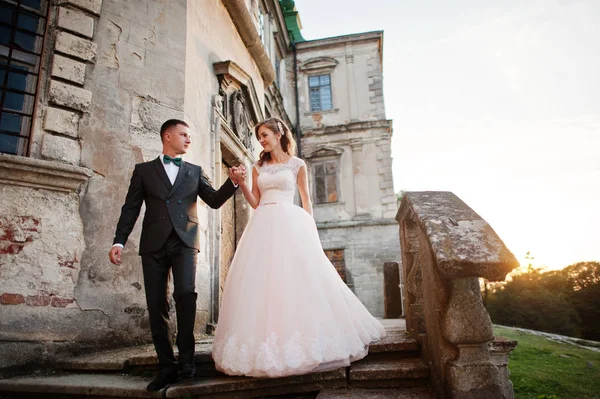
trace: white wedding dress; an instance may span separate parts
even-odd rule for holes
[[[303,209],[293,204],[298,171],[305,162],[293,156],[287,163],[258,166],[258,185],[261,195],[260,201],[241,238],[227,276],[222,304],[213,344],[213,356],[217,369],[230,375],[242,375],[260,377],[278,377],[339,368],[366,356],[369,344],[384,337],[386,332],[380,322],[373,317],[343,281],[323,251],[314,219]]]

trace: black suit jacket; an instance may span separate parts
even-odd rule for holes
[[[140,255],[146,254],[159,250],[165,242],[173,228],[186,245],[200,250],[198,226],[198,218],[196,205],[198,196],[213,209],[218,208],[235,193],[236,188],[229,178],[217,191],[213,188],[200,166],[184,162],[180,166],[176,180],[172,185],[159,157],[152,161],[137,164],[133,172],[125,203],[122,208],[113,243],[125,244],[132,230],[139,215],[142,203],[146,202],[146,211],[144,217],[139,251]]]

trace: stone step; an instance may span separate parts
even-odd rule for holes
[[[419,352],[420,347],[417,341],[411,337],[411,335],[405,330],[386,330],[387,334],[385,338],[379,341],[374,343],[369,346],[369,353],[392,352]]]
[[[378,388],[370,392],[377,398],[386,399],[400,393],[408,395],[412,392],[406,387],[425,387],[428,383],[429,370],[419,358],[419,346],[415,340],[393,320],[388,320],[385,326],[388,334],[385,339],[370,346],[369,355],[363,360],[353,363],[350,367],[332,371],[276,379],[237,377],[230,377],[216,371],[212,356],[212,338],[197,342],[195,359],[199,377],[192,380],[178,383],[156,394],[146,392],[145,388],[155,373],[157,360],[153,345],[145,345],[65,357],[53,364],[53,372],[47,375],[37,374],[0,380],[0,399],[15,398],[39,398],[56,399],[66,395],[70,398],[96,397],[101,398],[149,397],[224,398],[255,398],[315,399],[319,394],[340,395],[344,392],[345,397],[364,398],[361,388]]]
[[[58,360],[53,366],[58,369],[66,370],[93,371],[120,371],[129,372],[135,368],[146,369],[146,368],[154,370],[157,363],[157,356],[153,345],[150,344],[91,353],[65,357]],[[195,360],[197,364],[209,363],[213,364],[212,355],[212,342],[203,342],[201,343],[196,343],[195,354]]]
[[[6,399],[11,398],[40,398],[64,395],[71,395],[75,397],[92,397],[97,396],[101,397],[128,398],[162,398],[163,392],[150,393],[146,391],[146,387],[149,382],[148,378],[127,375],[80,373],[72,373],[70,374],[36,375],[0,379],[0,398]]]
[[[85,397],[120,398],[216,398],[251,398],[307,392],[317,392],[321,390],[345,387],[347,383],[345,368],[333,371],[281,378],[222,377],[192,380],[175,384],[159,392],[149,393],[145,389],[150,379],[138,376],[115,374],[77,373],[16,377],[0,380],[0,399],[16,398],[47,398],[67,395],[71,398]]]
[[[323,390],[317,395],[316,399],[401,399],[435,399],[435,395],[431,391],[429,387],[418,387],[414,388],[375,389],[355,388],[329,389]]]
[[[269,396],[306,392],[314,392],[329,388],[339,388],[347,386],[346,370],[343,368],[333,371],[280,378],[258,378],[236,377],[222,377],[212,380],[193,380],[173,386],[167,390],[167,398],[189,397],[196,398],[226,398],[230,399],[237,398],[241,399],[248,398],[262,398]]]
[[[419,358],[393,358],[389,359],[365,359],[352,364],[349,371],[349,382],[351,387],[376,388],[387,388],[408,387],[423,386],[428,384],[429,370],[425,363]]]
[[[69,371],[110,372],[139,373],[140,370],[155,370],[157,359],[153,345],[142,345],[133,347],[89,353],[66,357],[58,360],[52,367],[56,369]],[[393,357],[419,357],[419,345],[410,335],[407,331],[387,328],[387,335],[383,340],[370,344],[369,353],[365,359],[381,359],[383,354],[393,354]],[[195,362],[200,376],[215,376],[220,374],[215,370],[212,355],[212,339],[206,339],[196,344]]]

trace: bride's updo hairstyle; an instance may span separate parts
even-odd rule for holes
[[[258,123],[254,128],[256,137],[259,140],[259,128],[264,126],[277,135],[281,135],[280,143],[284,152],[292,156],[296,155],[296,142],[290,130],[284,122],[279,117],[273,117]],[[265,162],[271,161],[271,153],[263,150],[260,154],[258,165],[262,167]]]

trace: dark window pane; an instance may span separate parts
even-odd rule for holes
[[[0,87],[3,87],[4,85],[4,79],[6,75],[6,71],[5,68],[1,67],[0,70]]]
[[[327,191],[327,202],[336,202],[337,200],[336,175],[327,175],[326,179]]]
[[[9,45],[10,41],[10,33],[11,29],[9,27],[1,26],[0,27],[0,44]]]
[[[37,37],[33,35],[26,33],[17,31],[15,34],[14,43],[22,49],[30,51],[35,51],[35,45]]]
[[[41,8],[41,0],[21,0],[21,4],[36,10],[40,10]]]
[[[323,175],[324,173],[324,165],[322,164],[319,164],[315,165],[315,174],[318,175]]]
[[[327,174],[335,174],[337,171],[337,166],[335,162],[330,162],[326,164],[325,165]]]
[[[34,32],[38,32],[38,26],[41,18],[21,13],[18,17],[17,24],[19,28]]]
[[[316,202],[319,203],[325,203],[326,201],[326,196],[325,181],[323,177],[321,176],[317,176],[316,178],[315,176],[316,196]]]
[[[11,92],[6,92],[5,96],[4,107],[6,109],[14,110],[18,111],[25,112],[24,108],[25,96],[24,94],[13,93]]]
[[[12,19],[13,12],[11,8],[6,5],[2,4],[0,4],[0,20],[1,22],[10,23]]]
[[[26,74],[23,74],[15,72],[9,72],[8,85],[8,87],[14,89],[24,91],[26,90],[27,76]]]
[[[21,116],[7,113],[3,112],[0,119],[0,130],[12,132],[17,133],[21,133]]]
[[[12,136],[5,135],[0,133],[0,153],[15,154],[15,155],[19,152],[17,151],[20,138]]]

